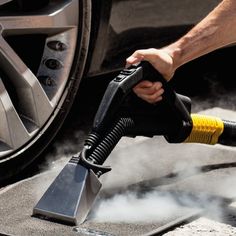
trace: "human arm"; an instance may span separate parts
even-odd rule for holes
[[[135,51],[131,56],[127,58],[127,64],[133,64],[143,60],[149,61],[163,76],[166,80],[170,80],[173,76],[177,68],[190,61],[201,56],[217,49],[236,42],[236,0],[224,0],[194,27],[190,31],[175,42],[160,49],[144,49]],[[147,81],[143,81],[134,88],[134,92],[140,97],[149,102],[154,103],[161,100],[161,94],[164,92],[159,83],[152,83]]]

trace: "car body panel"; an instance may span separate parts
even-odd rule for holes
[[[136,49],[151,47],[160,47],[175,40],[186,32],[218,4],[221,0],[168,0],[170,1],[162,0],[115,0],[113,1],[107,0],[105,1],[93,1],[93,11],[92,32],[92,40],[90,46],[90,57],[88,61],[88,65],[87,76],[94,76],[100,74],[108,73],[112,71],[121,69],[125,62],[125,58]]]

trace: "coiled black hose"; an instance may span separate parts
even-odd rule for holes
[[[111,170],[111,168],[102,166],[102,165],[121,138],[124,136],[137,125],[137,120],[135,121],[131,118],[121,118],[105,133],[99,133],[92,131],[85,142],[84,148],[80,155],[80,159],[81,163],[90,168],[99,176],[104,173]],[[232,121],[222,120],[218,118],[196,114],[197,115],[192,115],[193,123],[193,128],[190,134],[184,142],[193,142],[198,143],[213,144],[218,143],[226,145],[236,146],[236,122]],[[157,134],[166,133],[161,126],[161,131],[159,128],[156,133]],[[75,157],[75,161],[77,161],[77,157]],[[142,126],[140,123],[138,126]]]
[[[115,124],[107,133],[101,141],[100,139],[100,135],[96,133],[91,133],[88,138],[85,142],[85,145],[89,146],[90,148],[89,152],[86,158],[89,161],[93,163],[98,165],[102,165],[121,138],[125,135],[127,129],[128,129],[134,126],[134,121],[130,118],[120,118]]]

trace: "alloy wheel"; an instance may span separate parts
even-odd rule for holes
[[[20,155],[33,145],[37,140],[41,136],[47,131],[47,127],[53,123],[71,89],[74,79],[71,75],[73,66],[80,61],[82,65],[81,58],[76,57],[75,53],[78,49],[79,39],[81,38],[79,26],[80,22],[79,0],[45,0],[30,5],[31,0],[2,0],[0,3],[0,105],[0,160],[2,162]],[[54,129],[54,133],[58,129]]]

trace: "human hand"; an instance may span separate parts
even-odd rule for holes
[[[134,93],[139,97],[148,102],[152,104],[162,100],[162,94],[164,93],[164,89],[162,87],[162,83],[160,82],[152,82],[147,80],[143,80],[145,81],[142,81],[137,85],[133,88]]]
[[[164,78],[168,81],[172,78],[173,75],[175,70],[174,71],[173,61],[171,56],[167,49],[159,49],[149,48],[151,49],[136,50],[131,56],[126,59],[126,62],[127,66],[134,64],[135,64],[144,60],[145,60],[152,64],[152,66],[160,72]],[[164,91],[160,82],[142,81],[137,85],[133,88],[134,94],[135,92],[137,96],[150,103],[155,103],[161,100],[162,100],[162,95]]]

